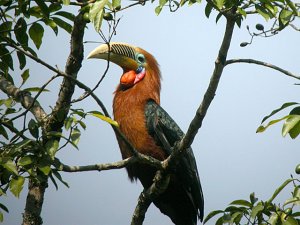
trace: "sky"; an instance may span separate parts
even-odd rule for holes
[[[299,101],[298,97],[300,93],[299,86],[294,85],[297,81],[270,69],[254,65],[242,64],[234,64],[225,68],[215,97],[192,146],[195,154],[205,199],[205,215],[215,209],[223,209],[232,201],[238,199],[248,199],[250,193],[255,192],[256,196],[263,200],[268,199],[276,188],[294,173],[294,168],[299,162],[299,140],[281,136],[281,124],[270,127],[266,132],[258,134],[255,132],[263,117],[286,102]],[[124,42],[141,47],[153,54],[159,62],[163,78],[162,82],[161,105],[168,112],[185,132],[205,93],[223,35],[225,27],[224,18],[215,24],[215,13],[208,20],[204,14],[204,5],[185,6],[172,14],[166,9],[157,17],[154,12],[155,4],[131,8],[118,14],[121,18],[114,41]],[[42,214],[44,225],[106,225],[129,224],[142,186],[139,182],[131,184],[124,169],[102,172],[62,173],[63,179],[68,182],[70,189],[60,184],[58,192],[50,181],[45,197]],[[255,38],[251,45],[241,48],[240,42],[251,41],[246,26],[255,32],[255,23],[262,23],[267,27],[271,25],[258,16],[248,17],[241,28],[235,28],[228,58],[251,58],[275,64],[296,73],[300,71],[298,42],[300,34],[290,28],[271,38]],[[113,131],[108,124],[95,118],[87,118],[87,130],[83,132],[79,145],[79,151],[70,146],[58,153],[58,157],[67,165],[84,165],[119,161],[121,157]],[[52,31],[46,31],[39,57],[63,70],[69,49],[69,36],[61,30],[57,38]],[[108,73],[101,85],[95,92],[111,113],[113,93],[122,72],[118,66],[111,65]],[[91,87],[99,80],[107,64],[100,60],[85,60],[77,77],[80,81]],[[2,199],[11,212],[5,216],[4,225],[21,224],[27,189],[26,186],[19,200],[10,194]],[[29,60],[31,79],[26,86],[39,86],[49,79],[54,74]],[[169,218],[159,212],[155,206],[151,205],[146,215],[145,225],[163,224],[168,225],[172,224]],[[61,80],[57,80],[48,87],[52,92],[41,95],[40,103],[50,113],[50,106],[54,104]],[[91,98],[73,105],[73,108],[82,108],[87,111],[100,110]],[[83,40],[87,41],[102,41],[90,23]],[[85,43],[85,56],[99,44]],[[277,199],[283,201],[290,197],[287,191]],[[77,88],[74,97],[79,97],[83,91]]]

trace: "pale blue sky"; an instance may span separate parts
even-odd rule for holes
[[[254,191],[259,198],[267,199],[278,186],[294,172],[294,168],[299,162],[299,139],[281,138],[281,125],[276,125],[262,134],[254,133],[263,117],[286,101],[299,101],[300,87],[293,85],[297,81],[272,70],[253,65],[235,64],[225,68],[217,94],[209,110],[202,127],[192,145],[197,162],[205,198],[205,215],[214,209],[224,209],[232,200],[246,198]],[[119,13],[122,18],[113,41],[126,42],[143,48],[153,54],[160,64],[163,77],[161,99],[161,104],[185,132],[202,99],[214,67],[214,62],[224,33],[224,22],[222,18],[216,26],[214,13],[209,20],[204,16],[204,5],[185,6],[175,13],[169,13],[166,9],[157,17],[154,12],[154,5],[143,7],[135,7]],[[139,183],[130,183],[124,170],[116,170],[99,173],[93,172],[72,174],[62,173],[63,178],[71,185],[69,189],[61,185],[57,192],[50,182],[46,195],[42,216],[45,225],[122,225],[129,224],[138,196],[142,189]],[[235,29],[228,58],[252,58],[269,62],[295,72],[300,72],[299,55],[299,33],[289,29],[272,38],[256,38],[253,44],[244,48],[238,46],[242,42],[251,40],[245,25],[249,25],[253,31],[256,23],[266,23],[262,18],[249,16],[240,29]],[[117,143],[110,126],[94,118],[88,118],[86,122],[88,126],[87,131],[83,132],[78,151],[69,147],[58,154],[62,161],[71,165],[82,165],[117,161],[121,159]],[[40,53],[40,57],[63,70],[69,47],[69,37],[61,30],[57,39],[51,31],[47,33]],[[111,112],[112,94],[120,78],[121,69],[113,64],[102,84],[95,92]],[[106,63],[99,60],[84,60],[78,79],[92,88],[103,73]],[[5,215],[4,225],[20,224],[26,195],[26,188],[18,200],[9,194],[7,198],[3,198],[4,202],[10,209],[10,213]],[[145,225],[172,224],[170,220],[152,205],[146,216]],[[31,85],[42,84],[54,74],[32,63],[31,76]],[[49,88],[52,92],[43,95],[40,101],[46,109],[54,102],[60,82],[54,82]],[[100,109],[91,99],[74,104],[73,108],[83,108],[87,111]],[[90,23],[84,41],[101,41]],[[85,44],[85,57],[94,48],[98,44]],[[79,96],[83,91],[77,90],[74,96]],[[287,192],[281,199],[290,197]]]

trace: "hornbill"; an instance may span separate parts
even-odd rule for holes
[[[118,122],[120,131],[124,134],[127,139],[138,152],[155,158],[162,161],[166,159],[171,153],[171,148],[175,143],[183,138],[184,134],[176,123],[160,105],[160,98],[161,78],[159,66],[155,58],[149,53],[141,48],[122,43],[113,42],[109,44],[102,44],[91,52],[87,58],[96,58],[108,60],[122,67],[123,73],[120,78],[120,82],[116,89],[113,104],[113,109],[114,119]],[[203,195],[196,164],[192,149],[188,148],[180,157],[176,168],[172,171],[169,184],[164,193],[163,193],[153,201],[160,211],[170,217],[173,222],[177,225],[197,225],[197,219],[203,220],[204,202]],[[140,163],[136,163],[126,168],[131,181],[139,179],[145,189],[150,187],[156,172],[156,168]],[[127,158],[131,156],[131,152],[127,144],[119,136],[117,138],[123,159]]]

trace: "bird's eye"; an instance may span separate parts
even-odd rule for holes
[[[145,63],[145,58],[143,54],[138,54],[137,57],[137,61],[140,63]]]

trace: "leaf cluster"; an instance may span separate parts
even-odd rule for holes
[[[282,127],[282,135],[285,137],[288,133],[291,138],[295,139],[300,133],[300,108],[299,103],[295,102],[288,102],[286,103],[285,103],[280,107],[274,110],[268,115],[264,117],[261,123],[256,132],[263,132],[269,127],[279,122],[284,121],[284,123]],[[262,124],[271,117],[287,108],[293,106],[297,106],[292,108],[288,114],[280,118],[273,120],[271,120],[265,125]]]
[[[297,211],[293,212],[293,209],[295,206],[300,204],[300,181],[296,179],[290,178],[285,181],[275,190],[273,194],[268,200],[264,201],[258,199],[255,195],[255,193],[250,194],[249,200],[243,199],[236,200],[230,203],[228,207],[224,210],[217,210],[210,212],[204,220],[204,224],[214,218],[218,217],[216,220],[216,225],[229,224],[233,224],[240,225],[238,224],[261,225],[295,225],[299,224],[300,220],[300,213]],[[292,184],[291,198],[287,199],[282,205],[274,202],[274,200],[283,190],[287,189],[289,184]]]
[[[54,1],[48,4],[41,0],[20,1],[12,0],[5,0],[0,2],[0,9],[1,7],[0,17],[0,74],[13,83],[15,79],[12,78],[11,73],[17,65],[20,70],[24,70],[22,74],[23,85],[30,75],[29,69],[25,69],[27,61],[26,56],[23,52],[15,50],[12,46],[18,46],[33,55],[37,57],[37,51],[31,47],[33,43],[37,50],[41,47],[44,35],[44,31],[45,27],[49,27],[57,36],[59,27],[68,32],[69,34],[72,30],[72,26],[69,22],[73,22],[75,17],[72,13],[62,10],[62,3]],[[18,60],[18,64],[13,58],[15,53]],[[29,91],[36,91],[36,88]]]

